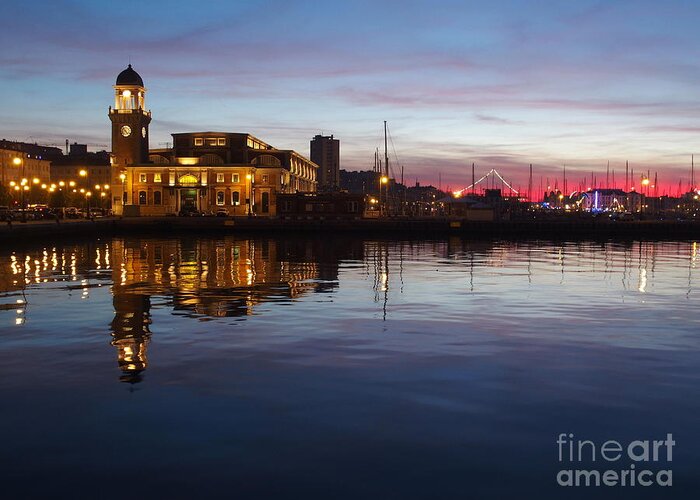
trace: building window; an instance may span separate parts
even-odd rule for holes
[[[155,175],[154,173],[154,182],[158,183],[162,182],[162,178],[160,173],[156,173]]]
[[[139,191],[139,205],[146,205],[147,201],[147,195],[146,191]]]
[[[147,181],[147,174],[145,173],[140,173],[139,176],[139,182],[144,183],[148,182]]]
[[[216,196],[216,204],[219,205],[224,205],[225,201],[225,193],[222,191],[217,191]]]
[[[262,175],[262,183],[267,183],[268,181],[268,175]]]
[[[235,183],[239,183],[240,181],[240,177],[238,173],[234,173],[233,175],[232,173],[232,182]]]
[[[224,177],[224,173],[217,173],[216,176],[216,181],[217,183],[221,183],[225,182]]]
[[[352,201],[348,202],[348,212],[352,213],[356,213],[358,210],[358,202],[356,201]]]
[[[156,205],[161,205],[162,203],[162,195],[161,191],[154,191],[153,196],[153,204]]]
[[[197,146],[203,146],[204,142],[203,138],[194,138],[194,145]]]
[[[253,148],[253,142],[249,137],[247,140],[247,147],[252,148]]]
[[[237,191],[233,191],[232,194],[232,205],[237,206],[241,205],[240,204],[240,193]]]
[[[225,146],[226,144],[226,139],[224,138],[218,138],[218,145],[221,146]]]
[[[210,146],[216,146],[217,144],[217,139],[215,138],[207,138],[207,145]]]

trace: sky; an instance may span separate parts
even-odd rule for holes
[[[308,156],[310,139],[318,133],[333,134],[341,140],[341,167],[352,171],[372,168],[375,148],[383,148],[383,120],[388,121],[390,165],[397,178],[403,164],[406,180],[456,189],[471,183],[471,164],[475,162],[477,177],[494,167],[516,187],[526,188],[529,164],[533,163],[534,185],[560,183],[565,164],[570,187],[590,181],[591,173],[603,184],[608,162],[621,186],[627,160],[637,179],[642,172],[658,173],[662,191],[677,192],[679,181],[689,187],[691,154],[700,154],[700,1],[463,1],[207,1],[53,1],[11,2],[3,7],[5,23],[0,31],[0,83],[3,97],[0,109],[0,138],[60,145],[67,139],[90,144],[92,149],[110,149],[110,124],[107,115],[117,74],[130,62],[146,81],[148,107],[152,112],[151,147],[165,147],[171,133],[208,130],[250,133],[279,148],[292,148]]]

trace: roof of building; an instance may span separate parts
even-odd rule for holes
[[[143,87],[144,85],[143,81],[140,75],[132,68],[131,64],[129,64],[128,67],[119,74],[116,81],[116,85],[134,85]]]

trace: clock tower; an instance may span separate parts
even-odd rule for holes
[[[128,165],[147,163],[149,150],[148,127],[151,120],[151,113],[145,109],[145,96],[146,90],[141,77],[130,65],[118,75],[114,88],[115,92],[115,105],[109,109],[109,117],[112,123],[112,166],[122,168]]]
[[[115,92],[115,105],[109,108],[109,117],[112,123],[112,149],[111,156],[112,186],[119,186],[121,190],[113,190],[112,206],[115,214],[124,215],[125,206],[133,204],[133,169],[126,168],[135,164],[143,164],[148,162],[149,146],[149,134],[148,127],[151,121],[151,112],[145,109],[145,96],[146,90],[142,78],[130,65],[118,75],[114,88]]]

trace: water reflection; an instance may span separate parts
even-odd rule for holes
[[[112,240],[0,252],[0,319],[4,325],[27,326],[34,317],[46,321],[48,306],[33,306],[32,300],[41,298],[40,290],[52,290],[63,296],[90,302],[95,289],[111,284],[111,300],[114,316],[108,327],[124,382],[139,383],[148,365],[148,349],[152,336],[153,308],[167,309],[171,315],[203,321],[233,320],[240,321],[257,314],[272,314],[268,306],[292,304],[316,293],[332,299],[342,282],[366,278],[368,287],[355,289],[344,304],[357,300],[357,294],[369,293],[378,320],[435,318],[467,321],[484,315],[476,307],[498,307],[501,318],[519,314],[522,319],[549,311],[560,314],[581,296],[591,308],[606,306],[595,301],[598,294],[619,293],[622,302],[633,299],[642,303],[654,292],[661,295],[679,286],[679,277],[685,282],[685,299],[692,296],[698,256],[698,242],[571,243],[499,242],[475,242],[456,238],[434,241],[383,241],[303,239],[248,239],[224,237],[195,239],[169,238],[117,238]],[[531,310],[523,312],[523,305],[532,295]],[[324,305],[317,308],[335,312],[339,306]],[[470,303],[461,298],[464,292],[476,298]],[[477,298],[488,295],[490,302],[483,306]]]

